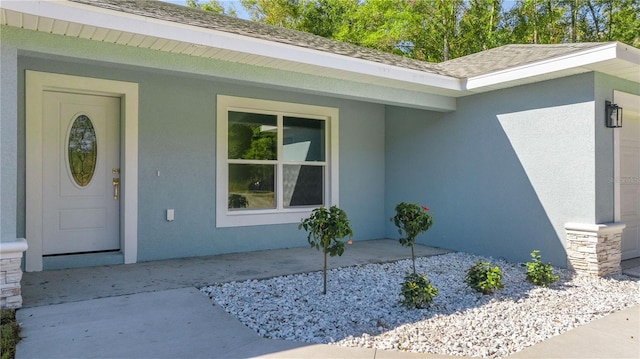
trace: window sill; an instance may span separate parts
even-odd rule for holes
[[[314,208],[307,207],[302,209],[292,209],[280,212],[268,210],[242,211],[233,211],[220,214],[216,216],[216,227],[219,228],[231,227],[252,226],[262,225],[285,224],[300,223],[305,218],[309,216]]]

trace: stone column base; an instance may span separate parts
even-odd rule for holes
[[[16,241],[6,242],[0,242],[0,308],[5,309],[17,309],[22,306],[21,285],[20,283],[22,275],[21,265],[23,253],[28,247],[25,239],[17,239]]]
[[[621,248],[622,232],[625,227],[624,223],[591,224],[573,223],[566,223],[565,228],[567,235],[567,251],[569,267],[575,271],[578,275],[603,276],[621,272]]]

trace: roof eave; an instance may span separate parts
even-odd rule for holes
[[[208,47],[314,66],[318,66],[353,74],[360,77],[365,76],[426,87],[424,92],[456,92],[462,90],[462,80],[454,77],[389,65],[367,60],[271,41],[162,20],[68,1],[3,1],[1,7],[23,13],[74,23],[127,32],[134,28],[136,34],[161,38],[204,47]]]
[[[134,35],[130,29],[135,29],[135,35],[177,44],[174,48],[188,48],[183,54],[210,58],[287,71],[313,76],[370,85],[373,92],[380,88],[380,94],[369,94],[374,102],[402,104],[402,100],[386,101],[384,88],[416,95],[407,105],[442,111],[455,110],[454,98],[592,71],[598,71],[640,83],[640,50],[621,43],[604,43],[600,46],[566,55],[463,79],[428,71],[422,71],[290,44],[160,19],[69,1],[2,1],[0,7],[39,18],[55,19],[67,26],[77,24],[126,33]],[[428,105],[420,105],[414,102],[419,98],[430,101]],[[334,95],[349,96],[346,92],[337,91]],[[151,49],[165,51],[157,47],[147,46]]]
[[[640,82],[640,71],[637,70],[640,66],[640,50],[619,42],[610,42],[594,48],[559,57],[553,58],[486,74],[471,77],[467,79],[463,90],[469,93],[483,92],[556,78],[587,72],[598,71],[615,76],[622,77],[635,82]]]

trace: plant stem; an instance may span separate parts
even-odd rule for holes
[[[327,274],[326,276],[327,264],[327,252],[325,251],[322,253],[324,254],[323,259],[323,295],[326,295],[326,280]]]
[[[415,259],[414,251],[414,247],[412,244],[411,247],[412,260],[413,266],[413,273],[416,274]]]

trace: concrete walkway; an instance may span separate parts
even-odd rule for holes
[[[151,292],[171,289],[206,286],[214,283],[268,278],[284,275],[317,271],[322,269],[322,257],[320,252],[308,247],[271,250],[148,262],[128,265],[120,265],[25,273],[22,280],[23,307],[30,307],[71,302],[145,292]],[[361,264],[388,262],[410,258],[410,249],[403,247],[395,240],[373,240],[371,241],[356,241],[346,248],[342,256],[328,258],[328,268],[334,268]],[[415,245],[416,256],[430,256],[451,252],[444,249]]]
[[[321,254],[310,248],[288,249],[111,266],[30,273],[24,273],[23,282],[24,308],[17,311],[17,319],[22,325],[22,339],[17,348],[16,359],[45,358],[360,358],[446,358],[446,356],[351,348],[266,339],[260,337],[212,302],[194,287],[220,282],[268,277],[319,270],[321,263]],[[640,358],[640,305],[608,316],[524,350],[512,357],[529,358]],[[375,262],[386,262],[407,258],[411,253],[393,240],[358,241],[346,249],[344,256],[329,258],[329,266],[334,267]],[[442,255],[446,250],[416,245],[416,256]]]

